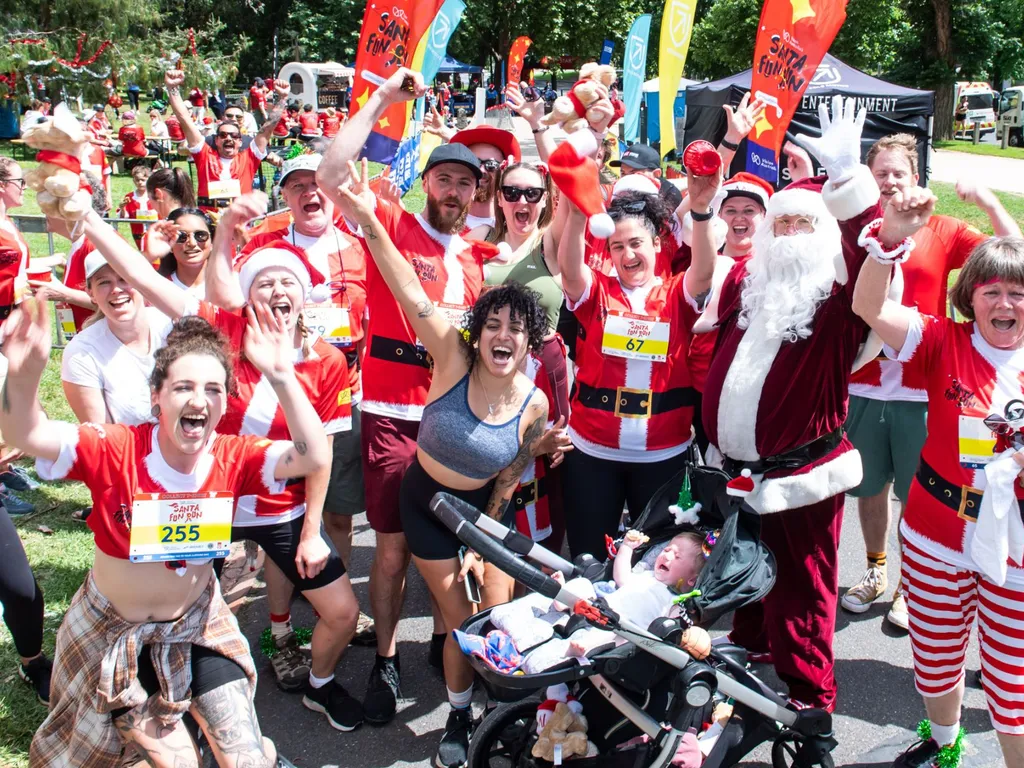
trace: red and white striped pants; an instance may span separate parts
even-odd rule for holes
[[[998,733],[1024,735],[1024,588],[998,587],[978,573],[962,569],[936,559],[904,540],[902,564],[902,584],[908,604],[910,634],[917,691],[924,697],[937,697],[952,691],[963,679],[967,646],[971,629],[977,615],[983,685],[993,726]]]

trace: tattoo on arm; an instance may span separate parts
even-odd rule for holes
[[[532,445],[544,432],[544,416],[535,419],[528,427],[523,437],[520,448],[510,465],[499,473],[485,512],[490,517],[496,520],[500,519],[508,500],[519,482],[523,472],[532,459]]]
[[[377,240],[378,238],[375,234],[371,226],[364,226],[363,229],[365,239],[370,240]]]
[[[0,391],[0,405],[4,413],[10,413],[11,409],[8,390],[8,380],[5,378],[2,388]]]
[[[296,453],[301,456],[306,455],[308,448],[306,442],[302,441],[298,441],[293,443],[294,448]]]
[[[417,313],[417,317],[424,319],[433,315],[435,311],[435,307],[429,300],[424,299],[417,302],[416,307]]]

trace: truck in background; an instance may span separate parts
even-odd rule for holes
[[[1024,146],[1024,86],[1013,86],[1003,90],[999,99],[999,115],[997,123],[998,131],[997,136],[1001,138],[1004,130],[1009,130],[1008,145],[1015,147]]]
[[[958,82],[955,86],[954,111],[954,139],[972,139],[975,122],[980,122],[982,135],[995,131],[996,125],[996,119],[993,106],[994,102],[994,95],[990,85],[983,82]],[[966,98],[966,110],[961,110],[961,104]]]

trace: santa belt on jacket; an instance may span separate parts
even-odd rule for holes
[[[753,474],[757,475],[779,470],[793,470],[800,469],[825,457],[841,443],[844,433],[841,426],[833,431],[789,451],[761,458],[755,461],[743,461],[724,456],[723,470],[731,476],[738,476],[743,469],[748,469]]]
[[[203,197],[197,197],[197,202],[200,207],[219,208],[225,208],[229,206],[232,201],[228,199]]]
[[[697,391],[690,387],[680,387],[661,392],[655,392],[649,389],[641,389],[624,387],[610,388],[593,387],[577,380],[571,397],[586,407],[611,412],[617,417],[634,418],[647,418],[686,406],[695,406],[697,401]]]
[[[407,364],[429,369],[431,365],[428,353],[422,348],[410,343],[375,335],[370,343],[369,355],[374,358],[394,363]]]
[[[938,501],[957,512],[959,518],[976,523],[980,509],[983,491],[969,486],[955,484],[947,480],[937,473],[922,457],[916,473],[916,478],[921,486]],[[1022,516],[1024,516],[1024,501],[1018,500]]]
[[[522,484],[513,495],[511,501],[513,506],[516,511],[525,511],[526,507],[531,504],[536,504],[539,499],[545,497],[548,493],[548,486],[547,475]]]

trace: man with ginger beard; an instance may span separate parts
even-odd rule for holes
[[[837,96],[830,121],[824,104],[819,112],[823,131],[821,139],[800,138],[818,157],[829,175],[794,183],[768,199],[764,220],[756,229],[751,259],[735,264],[714,291],[711,305],[694,327],[697,332],[717,326],[719,337],[707,376],[703,402],[703,421],[710,443],[707,459],[733,476],[750,473],[754,486],[745,501],[761,515],[762,539],[776,557],[777,584],[762,602],[737,611],[730,640],[750,651],[752,662],[772,662],[780,678],[787,683],[793,707],[814,706],[831,712],[837,703],[832,644],[838,595],[838,548],[845,492],[861,482],[861,458],[843,432],[851,367],[867,334],[867,326],[852,312],[852,294],[866,252],[856,244],[863,227],[881,215],[878,187],[860,163],[860,135],[865,112],[855,118],[852,98],[845,107]],[[704,194],[692,188],[695,251],[714,252],[709,204],[717,188]]]
[[[365,719],[371,724],[382,725],[394,718],[400,683],[396,631],[404,597],[406,576],[410,555],[401,524],[398,501],[402,477],[414,458],[419,425],[430,382],[430,362],[373,260],[367,260],[367,307],[366,352],[363,360],[362,451],[367,517],[377,537],[369,588],[377,635],[377,655],[364,702]],[[430,154],[421,179],[427,202],[424,213],[414,215],[377,197],[375,213],[400,252],[411,262],[428,298],[451,320],[457,323],[480,294],[484,259],[496,256],[497,247],[461,238],[482,174],[479,160],[466,146],[457,143],[439,146]],[[381,85],[349,120],[327,150],[315,177],[322,191],[337,204],[342,201],[341,187],[349,181],[350,167],[389,105],[421,97],[427,92],[420,74],[401,67]]]

